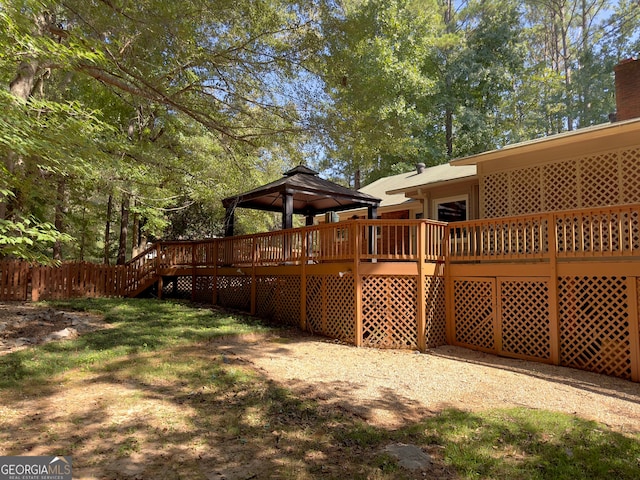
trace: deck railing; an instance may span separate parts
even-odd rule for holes
[[[424,245],[425,259],[429,261],[443,261],[446,224],[427,220],[353,220],[345,222],[333,223],[287,230],[201,241],[161,242],[157,248],[158,265],[160,269],[183,266],[206,267],[234,267],[288,265],[297,265],[304,263],[350,262],[355,260],[368,261],[417,261],[420,253],[419,242]],[[153,257],[153,254],[147,254],[145,258]],[[425,233],[420,234],[422,225]]]
[[[105,287],[95,287],[106,295],[135,295],[146,288],[162,274],[180,268],[264,267],[339,262],[416,262],[422,257],[427,262],[439,262],[447,258],[452,262],[498,262],[543,261],[550,259],[583,259],[632,257],[640,255],[640,204],[460,222],[449,224],[427,220],[354,220],[259,234],[198,241],[159,242],[134,258],[123,267],[115,267],[93,274]],[[15,288],[20,288],[20,296],[24,296],[26,279],[17,282],[18,287],[9,286],[17,276],[6,264],[1,269],[2,298],[13,298]],[[90,267],[83,265],[83,272]]]
[[[448,227],[448,254],[451,261],[475,262],[496,260],[509,261],[549,259],[552,255],[558,258],[576,258],[634,256],[640,254],[640,204],[539,214],[451,223]]]

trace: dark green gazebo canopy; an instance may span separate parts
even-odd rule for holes
[[[268,184],[238,195],[223,199],[222,202],[227,211],[225,224],[226,235],[233,235],[234,212],[236,208],[248,208],[269,211],[282,212],[283,218],[283,229],[292,228],[292,214],[299,214],[307,217],[307,225],[311,225],[314,216],[328,212],[368,207],[369,218],[376,218],[376,210],[381,200],[370,195],[347,188],[319,177],[318,173],[303,165],[299,165],[293,169],[284,173],[282,178]]]

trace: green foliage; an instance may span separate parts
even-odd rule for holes
[[[120,230],[122,198],[130,198],[128,232],[140,228],[142,238],[189,238],[220,235],[223,227],[221,199],[271,181],[295,164],[312,162],[351,185],[414,168],[417,161],[431,165],[514,142],[605,121],[613,108],[613,64],[638,52],[640,20],[634,1],[515,2],[511,0],[440,2],[433,0],[355,0],[300,2],[293,0],[90,2],[83,0],[17,0],[0,6],[0,133],[0,219],[16,224],[28,218],[32,229],[42,222],[42,235],[32,235],[10,254],[32,258],[52,255],[53,243],[62,257],[101,260],[105,249],[114,253]],[[277,228],[280,219],[252,211],[238,214],[238,233]],[[17,244],[17,227],[5,227],[5,244]],[[50,224],[63,235],[52,241]],[[115,207],[107,219],[109,197]]]
[[[195,205],[214,221],[204,222],[190,234],[216,235],[223,229],[220,199],[272,178],[280,165],[300,161],[287,146],[299,132],[300,117],[293,88],[303,63],[317,48],[314,5],[303,7],[287,0],[216,2],[197,0],[179,3],[159,1],[124,3],[72,1],[68,2],[22,0],[0,8],[0,39],[6,47],[0,55],[0,80],[12,89],[0,91],[0,106],[5,114],[0,121],[0,153],[7,174],[1,187],[14,194],[11,201],[0,207],[0,217],[9,220],[28,218],[53,224],[65,234],[64,257],[101,259],[106,222],[113,222],[110,238],[119,234],[120,198],[131,197],[129,224],[136,218],[145,237],[154,238],[179,232],[167,229],[175,214]],[[259,175],[246,174],[257,170],[275,151],[284,156]],[[245,227],[250,231],[261,227],[263,220],[255,221],[249,216]],[[108,198],[114,198],[114,212],[106,219],[106,206]]]
[[[5,257],[9,257],[27,260],[32,262],[51,263],[51,260],[46,251],[49,248],[57,241],[65,241],[70,240],[69,236],[61,233],[55,229],[53,225],[45,222],[39,222],[32,218],[19,221],[0,220],[0,258]]]
[[[400,0],[391,2],[373,0],[346,2],[340,10],[327,10],[323,24],[328,45],[323,66],[326,89],[332,100],[330,112],[322,119],[331,139],[331,158],[327,161],[348,175],[358,170],[367,173],[384,163],[388,165],[399,162],[412,163],[412,159],[425,158],[424,145],[413,135],[425,129],[429,120],[427,111],[432,104],[435,81],[421,71],[423,65],[432,63],[432,45],[436,34],[437,2]]]

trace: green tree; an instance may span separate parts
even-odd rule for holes
[[[422,113],[429,110],[435,82],[423,73],[423,66],[431,62],[433,40],[437,30],[438,7],[434,1],[390,0],[339,1],[326,11],[323,26],[327,47],[322,66],[328,101],[328,113],[322,118],[330,142],[327,162],[336,173],[349,177],[357,188],[360,182],[373,172],[379,174],[388,172],[398,163],[408,164],[424,156],[423,145],[414,135],[427,127],[428,118]]]
[[[7,111],[0,135],[3,177],[0,193],[0,220],[13,223],[27,218],[34,226],[54,224],[74,237],[63,249],[58,238],[54,240],[56,256],[95,256],[103,248],[111,256],[110,238],[105,237],[102,247],[95,240],[101,222],[110,237],[118,229],[106,227],[120,216],[121,248],[130,245],[123,233],[142,226],[148,235],[161,235],[168,222],[167,214],[198,201],[196,184],[210,184],[224,196],[233,193],[222,188],[252,180],[246,176],[269,150],[289,141],[302,127],[291,86],[317,47],[315,5],[301,6],[287,0],[216,2],[197,0],[176,3],[153,0],[149,2],[22,0],[0,5],[0,40],[4,48],[0,56],[0,80],[8,87],[0,99]],[[204,163],[193,155],[191,134],[207,140],[217,154]],[[122,215],[115,215],[115,204],[125,199]],[[7,241],[15,229],[4,229]],[[111,204],[111,219],[106,216]]]

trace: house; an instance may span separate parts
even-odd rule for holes
[[[475,165],[456,167],[446,164],[426,168],[424,164],[418,164],[415,171],[381,178],[358,190],[383,200],[378,208],[378,217],[384,219],[418,219],[425,218],[444,221],[460,221],[478,218],[478,183]],[[346,220],[354,217],[365,218],[366,210],[362,209],[340,213],[340,220]]]
[[[453,160],[449,164],[428,168],[419,165],[416,171],[379,179],[361,190],[382,199],[380,218],[427,218],[457,223],[449,228],[445,278],[447,343],[497,354],[557,364],[640,380],[640,266],[637,255],[640,250],[640,61],[633,59],[622,62],[615,69],[617,112],[604,124],[510,145],[503,148]],[[344,219],[352,218],[347,211]]]

